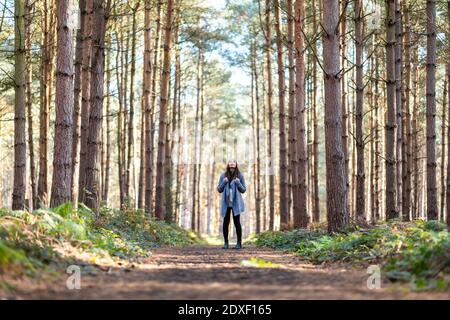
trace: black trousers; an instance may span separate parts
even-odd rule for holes
[[[241,243],[242,237],[242,229],[240,221],[240,214],[235,216],[232,211],[232,207],[228,207],[227,210],[224,220],[223,225],[223,234],[225,242],[228,242],[228,233],[230,220],[230,216],[233,216],[233,221],[236,229],[236,233],[237,237],[239,243]]]

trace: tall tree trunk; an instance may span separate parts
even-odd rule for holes
[[[105,205],[108,206],[109,191],[111,164],[111,131],[112,133],[111,124],[111,105],[110,100],[111,76],[111,50],[109,50],[106,55],[106,116],[105,114],[106,122],[106,158],[105,160],[104,183],[102,184],[103,188],[103,194],[102,198],[105,202]],[[107,44],[107,48],[111,48],[111,39],[108,35]]]
[[[261,152],[260,139],[260,126],[259,107],[260,103],[259,90],[259,76],[256,63],[257,56],[256,45],[257,44],[253,43],[252,54],[252,75],[254,80],[255,88],[255,107],[254,126],[256,126],[256,135],[255,162],[255,171],[256,169],[255,178],[255,218],[256,222],[255,229],[256,233],[260,233],[262,229],[261,228],[261,161],[260,156]]]
[[[152,5],[151,0],[145,0],[144,45],[143,92],[144,95],[143,100],[143,105],[145,112],[145,207],[146,211],[150,213],[152,209],[152,137],[151,130],[152,132],[151,111],[151,94],[152,72],[153,67],[152,62],[152,56],[151,27],[151,7]],[[141,157],[144,158],[143,154]]]
[[[35,157],[34,150],[33,127],[32,108],[33,104],[32,99],[32,65],[33,67],[32,58],[32,27],[33,5],[31,0],[26,0],[25,11],[25,21],[26,35],[25,46],[27,63],[26,78],[26,95],[28,130],[28,145],[30,157],[29,156],[30,169],[31,191],[31,198],[29,201],[29,210],[32,211],[36,206],[36,178]]]
[[[160,104],[159,131],[158,142],[157,174],[156,184],[155,207],[155,214],[158,219],[165,219],[165,184],[164,169],[165,151],[166,129],[166,117],[169,91],[170,69],[171,60],[172,40],[173,37],[172,30],[174,0],[168,0],[167,6],[165,30],[164,55],[161,81]]]
[[[54,207],[71,200],[72,172],[72,151],[73,99],[73,81],[74,73],[73,62],[72,27],[69,23],[71,11],[71,0],[61,0],[57,2],[57,43],[56,90],[55,107],[56,111],[55,128],[55,138],[53,168],[52,188],[51,195],[51,206]]]
[[[99,171],[101,151],[101,134],[102,120],[103,102],[104,94],[103,90],[104,74],[104,48],[105,38],[106,16],[105,11],[104,0],[94,0],[93,7],[93,25],[97,26],[93,28],[92,37],[92,65],[90,89],[90,101],[89,130],[87,151],[86,174],[86,205],[96,211],[98,211],[101,199],[100,178]]]
[[[362,0],[355,0],[354,8],[355,20],[355,44],[356,50],[355,54],[356,58],[356,105],[355,109],[356,143],[357,160],[356,189],[356,210],[355,215],[357,220],[365,222],[366,218],[365,205],[365,179],[364,156],[364,146],[365,146],[363,130],[363,107],[364,103],[363,56],[364,41],[363,20],[363,13]]]
[[[387,32],[386,39],[386,63],[387,85],[387,110],[386,133],[386,153],[385,157],[386,167],[386,178],[385,182],[386,194],[386,219],[392,219],[397,218],[398,214],[397,207],[397,186],[396,179],[397,177],[395,149],[396,135],[396,104],[395,93],[396,87],[395,64],[395,47],[396,43],[395,26],[396,22],[395,15],[395,0],[386,0],[387,6],[387,11],[386,28]]]
[[[172,106],[171,131],[169,131],[170,126],[168,122],[168,133],[172,133],[167,135],[166,143],[167,141],[166,151],[167,149],[166,159],[167,163],[166,172],[167,177],[166,182],[166,201],[167,213],[165,218],[167,222],[176,222],[176,193],[175,196],[175,204],[172,190],[173,180],[173,174],[174,168],[172,156],[175,142],[175,135],[177,122],[178,110],[180,108],[179,101],[179,85],[181,68],[180,65],[180,55],[178,43],[179,38],[180,16],[180,7],[178,4],[176,11],[176,19],[174,37],[174,43],[176,44],[175,53],[175,72],[173,90]]]
[[[118,171],[119,193],[120,204],[120,208],[122,208],[124,204],[124,180],[123,182],[124,170],[123,149],[122,144],[123,138],[122,140],[123,107],[122,84],[120,74],[121,74],[119,69],[117,66],[116,72],[116,81],[118,89],[118,99],[119,109],[117,113],[117,153]],[[121,64],[120,54],[121,48],[119,36],[116,32],[116,66],[122,65]]]
[[[84,24],[84,28],[82,56],[81,93],[81,133],[79,145],[80,152],[79,157],[79,168],[75,168],[75,172],[79,171],[78,194],[78,201],[85,202],[85,190],[84,192],[86,181],[86,159],[88,132],[89,128],[90,100],[90,82],[91,75],[92,33],[95,28],[93,26],[93,0],[86,0],[86,8]],[[77,167],[78,157],[78,150],[76,155],[74,158],[74,167]]]
[[[417,219],[419,215],[419,161],[420,157],[419,136],[419,128],[418,124],[419,110],[418,111],[419,106],[417,100],[419,88],[418,85],[418,46],[417,42],[413,49],[412,60],[412,82],[413,108],[412,127],[413,139],[413,146],[412,151],[414,155],[413,164],[414,181],[413,183],[414,187],[413,188],[414,192],[412,212],[412,219]]]
[[[349,219],[348,214],[347,193],[345,163],[345,157],[343,149],[342,132],[342,114],[340,82],[339,41],[340,34],[339,29],[339,0],[323,0],[323,17],[322,24],[324,29],[323,38],[323,52],[324,84],[325,94],[324,98],[325,110],[325,130],[326,154],[327,207],[328,231],[333,232],[340,231],[348,226]]]
[[[450,127],[447,130],[447,188],[446,192],[447,208],[447,228],[450,232]],[[447,86],[448,84],[447,93],[448,91],[447,99],[448,97],[447,105],[449,109],[448,118],[450,119],[450,61],[447,61]],[[450,1],[447,1],[447,23],[448,27],[447,32],[447,37],[450,37]],[[447,51],[450,55],[450,43],[448,43]],[[450,123],[450,120],[447,119],[448,123]]]
[[[320,218],[319,188],[318,165],[319,167],[319,154],[318,149],[319,145],[318,128],[317,105],[317,90],[313,90],[312,94],[313,122],[313,131],[314,135],[313,146],[313,187],[312,189],[314,194],[313,219],[314,222],[319,222]],[[312,0],[313,26],[313,33],[316,34],[318,29],[317,28],[316,4],[316,0]],[[318,88],[317,83],[317,63],[315,59],[313,59],[312,73],[313,88]],[[314,41],[313,49],[316,54],[317,52],[317,41]],[[343,129],[344,131],[345,122],[343,122]]]
[[[299,228],[306,228],[309,222],[309,218],[307,210],[307,168],[308,162],[305,127],[305,103],[304,80],[305,67],[304,60],[304,40],[303,31],[304,27],[305,7],[304,0],[296,0],[295,5],[295,45],[296,67],[295,94],[295,111],[297,114],[297,122],[295,125],[297,146],[298,176],[298,194],[293,195],[298,198],[298,212],[294,212],[294,227]]]
[[[349,149],[349,143],[348,139],[349,133],[349,126],[350,120],[348,108],[347,79],[345,71],[341,75],[341,88],[342,126],[342,131],[343,149],[345,160],[345,173],[347,190],[350,190],[349,169],[350,158]],[[343,71],[347,70],[347,7],[350,0],[340,0],[340,11],[341,17],[340,21],[341,47],[341,67]],[[347,203],[348,207],[347,210],[350,214],[350,203],[348,198]],[[347,197],[352,194],[347,192]]]
[[[427,0],[427,53],[426,76],[426,139],[427,161],[427,220],[438,220],[436,180],[436,157],[435,153],[436,135],[435,125],[436,105],[435,97],[436,91],[436,82],[435,78],[436,68],[436,27],[435,23],[436,19],[436,0]]]
[[[450,231],[450,127],[447,131],[447,138],[448,144],[447,153],[448,151],[447,158],[449,159],[447,163],[447,177],[446,200],[447,205],[446,210],[446,221],[448,230]],[[450,60],[448,60],[447,65],[447,82],[448,88],[447,105],[449,109],[448,115],[450,119]],[[447,32],[447,37],[450,37],[450,1],[447,1],[447,23],[448,27]],[[447,51],[450,55],[450,43],[448,43]]]
[[[402,170],[403,162],[402,157],[403,153],[402,148],[402,118],[403,120],[402,111],[403,106],[402,99],[402,53],[403,49],[402,38],[403,28],[402,24],[401,5],[400,0],[395,0],[395,17],[396,21],[395,26],[395,36],[396,40],[395,49],[395,76],[396,82],[395,86],[396,112],[396,126],[397,124],[396,133],[397,138],[396,149],[397,191],[397,215],[401,215],[402,209]]]
[[[123,114],[123,131],[122,138],[123,166],[124,166],[123,170],[124,192],[125,205],[129,207],[131,205],[129,172],[130,168],[130,160],[128,157],[128,151],[131,146],[129,145],[130,141],[129,136],[130,106],[130,102],[127,97],[128,95],[129,89],[128,85],[129,81],[129,63],[130,39],[133,37],[130,32],[129,28],[125,28],[125,30],[121,33],[122,37],[122,43],[125,42],[125,47],[123,52],[122,61],[122,78]],[[128,13],[125,20],[126,26],[131,26],[130,16]]]
[[[43,41],[41,49],[42,53],[41,68],[41,80],[40,85],[41,89],[40,94],[40,115],[39,160],[39,172],[37,196],[37,207],[47,206],[49,198],[48,179],[48,138],[49,116],[50,98],[52,90],[53,64],[54,37],[53,12],[53,1],[44,0],[43,20],[43,28],[44,30]]]
[[[139,6],[139,2],[137,2],[136,7],[132,8],[132,25],[131,48],[131,66],[130,75],[129,110],[128,133],[128,146],[126,178],[128,189],[128,194],[130,198],[130,204],[133,208],[136,207],[137,198],[136,196],[135,179],[135,175],[134,173],[136,169],[135,165],[134,148],[134,82],[136,67],[136,35],[135,37],[137,26],[137,11]],[[133,196],[130,195],[130,188],[133,192]],[[133,188],[130,187],[131,184]]]
[[[446,77],[444,81],[443,96],[442,114],[441,127],[441,132],[442,136],[441,141],[441,153],[440,176],[440,183],[441,187],[440,200],[440,218],[443,222],[444,220],[445,194],[445,157],[446,135],[445,137],[447,118],[446,120],[447,98],[447,80],[448,76],[446,73]]]
[[[380,216],[381,209],[380,202],[380,194],[381,196],[380,187],[380,178],[381,174],[380,165],[380,158],[381,152],[380,148],[381,142],[380,127],[379,123],[381,118],[380,113],[381,108],[379,106],[380,101],[379,82],[379,66],[378,51],[376,51],[374,61],[375,59],[375,69],[374,90],[375,100],[374,98],[375,126],[375,133],[374,137],[375,141],[375,190],[374,198],[375,197],[373,218],[372,222],[375,223],[379,220]]]
[[[410,99],[411,87],[411,28],[409,10],[409,4],[407,0],[403,1],[403,2],[403,7],[405,23],[404,41],[405,49],[405,57],[404,98],[403,104],[405,116],[404,119],[404,124],[402,127],[404,131],[403,138],[403,163],[404,165],[402,169],[403,179],[403,187],[402,192],[403,196],[402,205],[402,221],[410,221],[411,209],[411,198],[412,154],[412,147],[413,139],[411,127]]]
[[[290,181],[289,194],[289,200],[292,196],[293,212],[294,217],[299,211],[298,196],[299,192],[298,173],[298,166],[297,139],[296,135],[297,131],[296,127],[297,117],[297,113],[295,107],[295,72],[294,49],[294,19],[293,4],[292,0],[288,0],[286,3],[287,7],[287,18],[288,22],[287,27],[288,52],[289,74],[289,99],[288,103],[289,109],[289,160],[289,167],[288,181]]]
[[[159,0],[157,4],[156,25],[155,39],[152,69],[151,82],[150,118],[149,121],[149,129],[147,137],[146,158],[146,207],[147,211],[154,215],[153,204],[153,193],[154,170],[153,166],[154,162],[154,137],[155,131],[153,118],[156,104],[157,88],[156,84],[159,77],[159,71],[158,73],[160,58],[160,45],[162,29],[161,27],[162,7],[163,2]]]
[[[196,78],[196,107],[194,129],[194,137],[193,160],[193,168],[192,191],[192,198],[191,223],[191,229],[199,231],[196,229],[197,213],[197,203],[196,199],[197,195],[197,186],[198,156],[199,149],[198,144],[199,119],[199,115],[201,104],[201,89],[202,91],[201,83],[202,61],[202,50],[199,46],[198,51],[197,63]],[[200,21],[196,24],[200,27]]]
[[[14,146],[14,181],[12,197],[12,210],[21,210],[25,209],[26,173],[26,162],[27,158],[26,151],[26,120],[25,116],[26,104],[26,62],[25,39],[25,0],[19,0],[15,2],[14,16],[15,14],[15,36],[14,40],[15,50],[15,73],[14,77],[15,87]]]
[[[280,223],[281,229],[287,229],[289,222],[288,191],[288,172],[287,157],[285,112],[285,74],[284,67],[283,50],[281,24],[281,17],[279,0],[274,0],[274,9],[275,23],[276,37],[277,53],[278,75],[278,85],[279,107],[279,155],[280,177]]]
[[[72,202],[76,207],[78,202],[79,170],[80,147],[81,131],[81,82],[82,70],[83,48],[85,36],[86,6],[86,0],[79,0],[80,22],[80,27],[77,31],[76,38],[75,59],[74,66],[74,113],[73,126],[72,149],[72,187],[71,185],[72,193]]]
[[[269,115],[268,147],[269,169],[269,205],[270,209],[269,218],[269,229],[274,231],[275,209],[275,179],[273,170],[274,166],[273,143],[272,145],[273,135],[273,95],[272,72],[272,50],[271,46],[272,38],[272,22],[270,10],[270,0],[266,0],[265,5],[265,14],[266,30],[265,34],[266,46],[266,63],[268,83],[267,84],[268,101]]]

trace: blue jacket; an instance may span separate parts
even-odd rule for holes
[[[222,194],[221,211],[221,216],[225,217],[228,206],[227,197],[229,197],[231,191],[233,215],[238,215],[244,212],[245,206],[241,193],[244,193],[246,190],[246,185],[244,177],[242,173],[240,173],[240,183],[235,180],[230,182],[224,182],[225,172],[220,175],[217,191]]]

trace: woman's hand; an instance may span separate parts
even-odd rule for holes
[[[227,177],[224,177],[224,182],[228,182],[228,181]]]
[[[240,180],[237,176],[234,180],[234,181],[239,182],[240,182]]]

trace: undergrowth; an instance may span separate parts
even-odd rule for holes
[[[44,268],[52,262],[63,261],[62,253],[68,251],[67,247],[85,253],[94,262],[97,257],[119,258],[130,259],[148,256],[151,248],[163,245],[186,245],[200,242],[196,234],[186,231],[174,224],[149,218],[143,210],[126,209],[122,210],[115,210],[103,207],[97,216],[87,207],[81,203],[76,210],[70,203],[66,203],[56,208],[36,210],[32,212],[0,209],[0,273],[18,273],[32,274],[38,269]]]
[[[256,237],[255,244],[294,252],[304,259],[316,264],[341,261],[367,265],[372,264],[380,264],[384,275],[392,281],[409,281],[414,290],[435,289],[450,290],[450,237],[445,225],[437,221],[424,221],[419,220],[409,223],[395,221],[367,228],[355,227],[347,232],[330,235],[322,228],[317,228],[313,230],[298,229],[290,231],[270,231],[262,233]]]

